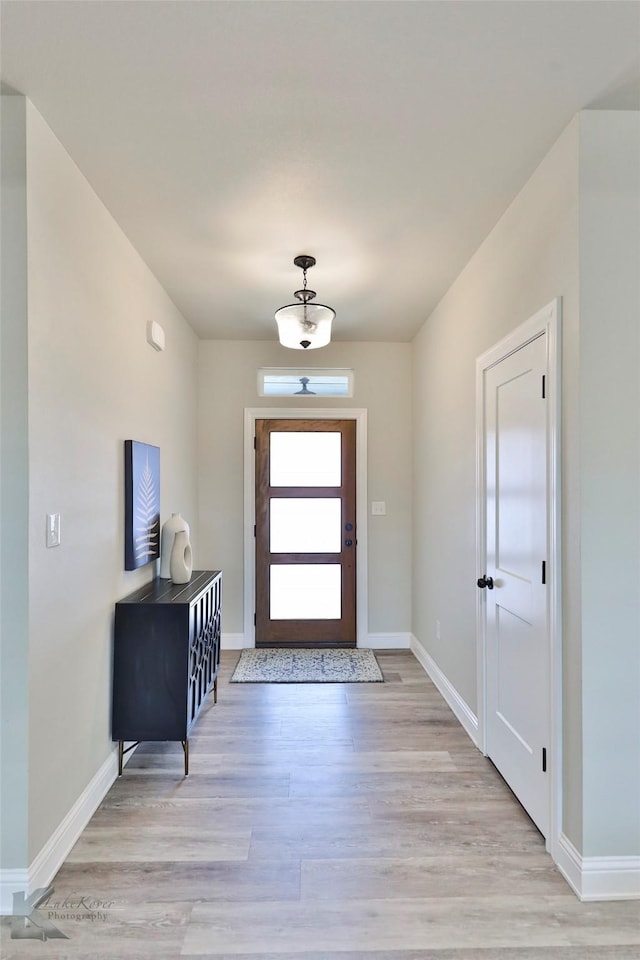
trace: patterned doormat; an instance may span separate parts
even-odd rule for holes
[[[385,682],[372,649],[291,649],[273,648],[269,649],[243,649],[230,682],[241,683],[350,683]]]

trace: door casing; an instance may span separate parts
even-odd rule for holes
[[[255,542],[254,535],[255,513],[255,463],[254,450],[255,420],[260,419],[296,419],[341,420],[350,419],[356,421],[356,504],[358,549],[356,555],[357,593],[356,597],[357,647],[368,647],[368,641],[367,486],[367,411],[363,408],[290,408],[284,406],[274,407],[245,408],[244,415],[244,647],[255,647]]]
[[[262,647],[355,647],[357,636],[356,611],[357,523],[355,494],[356,425],[354,420],[290,420],[282,418],[271,420],[264,418],[255,421],[257,443],[255,456],[256,470],[256,564],[256,646],[259,640]],[[300,564],[302,556],[304,565],[329,563],[332,570],[339,569],[340,612],[332,617],[315,619],[305,615],[295,618],[271,618],[271,585],[274,574],[283,561],[289,568]],[[314,487],[313,483],[279,483],[272,487],[270,467],[272,460],[271,440],[282,431],[294,436],[300,431],[314,433],[316,437],[338,433],[340,440],[337,455],[339,462],[339,481],[319,483]],[[272,551],[272,519],[275,502],[308,503],[307,494],[340,506],[336,532],[339,544],[333,544],[333,550],[296,549]]]
[[[561,516],[560,436],[561,414],[561,361],[560,354],[561,300],[557,298],[479,357],[476,362],[476,569],[478,578],[486,572],[486,505],[484,384],[486,371],[543,333],[546,333],[547,355],[546,397],[547,401],[547,510],[548,574],[549,672],[550,738],[548,760],[549,784],[549,834],[546,838],[546,848],[556,863],[559,856],[559,842],[562,823],[562,705]],[[481,590],[476,591],[476,629],[478,724],[478,746],[486,756],[486,719],[487,703],[486,680],[486,607]]]

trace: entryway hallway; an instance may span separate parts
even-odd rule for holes
[[[94,922],[82,917],[55,921],[68,938],[41,949],[56,960],[67,958],[193,958],[223,960],[478,960],[636,960],[640,954],[640,908],[638,902],[580,903],[546,854],[543,839],[488,760],[477,751],[413,655],[407,651],[377,652],[385,684],[277,685],[228,684],[239,653],[223,651],[217,706],[210,697],[191,740],[191,773],[185,780],[180,744],[142,744],[106,798],[53,883],[57,903],[82,896],[108,904]],[[34,956],[34,943],[6,940],[7,957]]]

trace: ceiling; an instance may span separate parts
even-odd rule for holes
[[[273,311],[291,300],[303,277],[292,261],[295,254],[310,253],[319,261],[308,277],[320,300],[335,307],[334,340],[409,341],[576,112],[585,108],[640,109],[640,3],[542,0],[530,2],[401,2],[270,0],[219,2],[180,0],[71,0],[2,0],[1,42],[3,90],[28,95],[181,311],[201,338],[276,339]]]

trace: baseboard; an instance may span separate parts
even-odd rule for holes
[[[640,899],[640,857],[625,856],[621,857],[583,857],[568,838],[562,833],[558,845],[556,863],[559,869],[581,901],[627,900]]]
[[[398,632],[396,633],[369,633],[367,636],[367,646],[371,649],[409,649],[411,644],[411,633]]]
[[[98,807],[117,778],[118,774],[117,750],[115,748],[107,758],[44,846],[27,869],[5,870],[0,871],[0,916],[11,916],[13,907],[13,894],[23,892],[27,897],[35,890],[48,886],[56,874]],[[129,761],[134,751],[130,751],[124,758],[125,764]]]
[[[13,894],[27,891],[29,886],[29,871],[26,869],[6,869],[1,871],[0,876],[0,916],[11,916],[13,913]]]
[[[221,650],[240,650],[245,648],[249,648],[252,646],[243,633],[232,634],[230,633],[223,633],[221,636]]]
[[[411,639],[410,648],[453,712],[475,745],[478,746],[478,719],[470,708],[416,637],[412,635]]]

